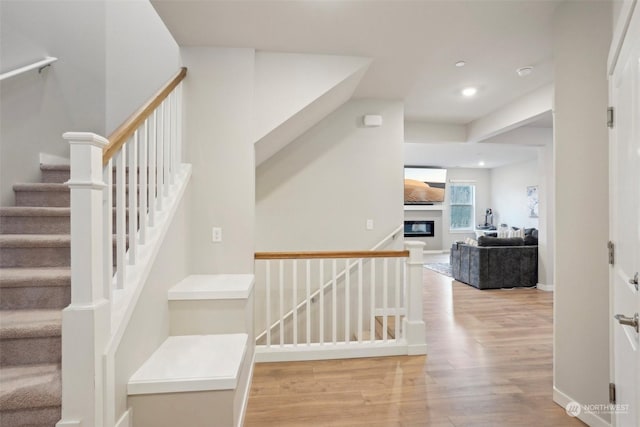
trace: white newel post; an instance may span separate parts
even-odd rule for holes
[[[407,315],[404,320],[403,327],[409,355],[415,355],[426,354],[427,350],[425,332],[425,324],[423,318],[423,249],[425,244],[423,242],[409,241],[405,243],[405,247],[410,253],[407,263],[406,277],[407,289],[406,295]]]
[[[71,167],[71,176],[68,182],[71,195],[71,304],[63,311],[62,326],[62,418],[57,427],[103,427],[103,354],[110,331],[110,302],[104,298],[103,243],[103,169],[102,160],[103,148],[108,142],[105,138],[91,133],[67,132],[63,136],[70,143]]]

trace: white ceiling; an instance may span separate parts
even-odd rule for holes
[[[355,96],[405,100],[406,119],[454,123],[468,123],[552,81],[551,20],[557,1],[515,0],[491,1],[266,1],[219,1],[153,0],[153,4],[180,45],[246,47],[270,51],[351,55],[372,58],[373,62],[356,91]],[[472,99],[463,99],[459,90],[468,85],[478,86],[478,95]],[[535,65],[534,73],[524,78],[517,76],[515,69],[526,65]],[[456,69],[454,62],[465,59],[467,66]]]

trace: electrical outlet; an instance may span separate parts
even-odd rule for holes
[[[219,227],[213,227],[212,230],[212,242],[222,242],[222,229]]]
[[[369,230],[373,230],[374,228],[374,223],[373,219],[367,219],[366,222],[366,229]]]

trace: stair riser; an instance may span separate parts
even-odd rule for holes
[[[1,289],[2,298],[0,298],[0,310],[48,309],[62,309],[69,305],[70,301],[70,286],[45,286],[35,287],[28,287],[4,288]]]
[[[70,207],[70,191],[38,191],[18,190],[14,190],[15,196],[16,206],[31,207]],[[128,191],[126,191],[126,206],[129,206]],[[115,205],[116,191],[114,188],[112,197]]]
[[[3,349],[0,353],[0,366],[8,366],[38,364],[53,363],[60,363],[61,359],[61,337],[56,337],[29,338],[15,339],[8,339],[0,340],[0,345]]]
[[[15,193],[16,206],[39,207],[70,207],[70,191],[35,191],[17,190]]]
[[[42,267],[70,267],[70,246],[58,247],[46,248],[34,247],[4,248],[0,247],[0,268],[19,268]],[[116,263],[116,244],[114,238],[113,251],[113,256],[114,268]],[[125,245],[128,250],[128,240]]]
[[[61,406],[56,407],[34,408],[9,411],[0,411],[0,417],[3,426],[12,427],[53,427],[61,418]]]
[[[34,216],[20,216],[6,217],[0,217],[0,234],[70,234],[70,220],[69,216],[44,216],[40,217]]]
[[[41,170],[41,182],[46,183],[64,183],[68,181],[70,177],[70,173],[68,170],[64,171],[58,170]]]
[[[27,267],[57,267],[70,266],[70,250],[69,246],[62,246],[60,247],[8,247],[0,248],[0,267],[18,267],[22,268]]]
[[[70,234],[70,216],[45,216],[41,217],[27,216],[16,216],[14,217],[0,217],[0,234]],[[116,213],[114,213],[112,217],[115,230]],[[128,228],[128,217],[127,215],[126,225]]]

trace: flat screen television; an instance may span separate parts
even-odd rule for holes
[[[446,169],[424,167],[412,166],[405,166],[404,171],[404,205],[429,205],[440,204],[444,202],[445,195],[446,175]]]

